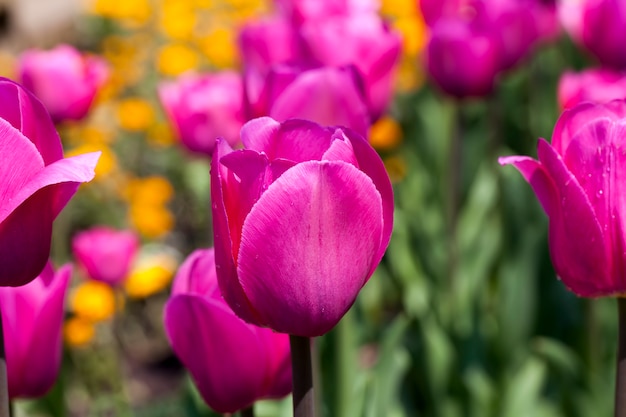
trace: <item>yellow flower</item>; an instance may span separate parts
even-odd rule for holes
[[[235,42],[235,35],[232,29],[222,27],[215,29],[205,37],[199,39],[199,46],[211,64],[218,68],[229,68],[235,66],[238,60],[237,46]]]
[[[175,76],[197,67],[199,63],[199,56],[193,49],[186,45],[181,43],[171,43],[162,47],[158,54],[157,65],[160,72],[165,75],[171,76]]]
[[[90,321],[78,316],[74,316],[66,321],[64,327],[64,339],[69,346],[78,347],[87,345],[95,337],[95,329],[94,324]]]
[[[129,213],[131,222],[135,229],[144,236],[148,238],[158,238],[163,236],[172,230],[174,225],[174,215],[165,207],[160,205],[156,205],[136,203],[131,205]]]
[[[411,15],[418,13],[417,5],[415,0],[383,0],[381,6],[381,12],[384,16],[395,17],[395,18],[400,17]]]
[[[192,37],[194,29],[196,25],[196,17],[192,5],[178,1],[164,4],[161,10],[160,26],[163,33],[172,38],[179,39],[188,39]]]
[[[84,144],[72,149],[64,154],[68,157],[96,151],[101,151],[101,155],[95,168],[95,180],[105,179],[110,174],[117,169],[117,159],[114,152],[109,147],[104,144],[88,143]]]
[[[132,179],[128,183],[126,191],[127,198],[131,204],[154,205],[164,205],[172,199],[174,192],[173,186],[171,184],[165,177],[159,176],[151,176],[149,177]]]
[[[154,144],[158,146],[167,146],[172,145],[177,142],[171,127],[169,123],[164,121],[160,121],[152,125],[149,129],[147,133],[147,138],[151,144]]]
[[[371,126],[369,140],[371,145],[376,149],[380,151],[388,151],[393,149],[401,143],[402,137],[402,130],[398,123],[392,118],[388,116],[383,116]]]
[[[123,20],[125,22],[135,26],[140,26],[145,24],[150,19],[152,11],[149,0],[96,0],[93,7],[93,13],[107,18]]]
[[[15,79],[17,74],[17,58],[12,54],[6,51],[0,51],[0,76],[12,79]]]
[[[86,281],[78,286],[73,292],[71,299],[71,310],[78,316],[93,322],[97,322],[106,320],[112,317],[115,311],[116,306],[114,290],[108,285],[104,283],[96,281]]]
[[[166,250],[159,247],[155,253],[144,253],[138,260],[137,265],[123,285],[129,297],[136,298],[144,298],[157,293],[165,289],[171,281],[178,264],[177,259],[170,253]]]
[[[405,54],[414,57],[421,52],[425,45],[427,33],[427,27],[420,14],[402,17],[396,20],[393,25],[396,30],[401,33],[403,41],[403,49]]]
[[[151,104],[147,100],[136,97],[124,99],[118,104],[117,115],[120,126],[124,129],[131,131],[142,131],[148,129],[150,125],[154,122],[154,110]]]

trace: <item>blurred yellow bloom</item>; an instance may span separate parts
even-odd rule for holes
[[[147,129],[154,121],[155,116],[153,108],[149,101],[138,97],[123,99],[118,105],[117,111],[117,115],[120,126],[124,129],[131,131],[142,131]]]
[[[78,316],[93,322],[97,322],[109,319],[113,316],[116,306],[114,290],[108,285],[104,283],[96,281],[87,281],[79,285],[73,292],[70,301],[72,311]]]
[[[126,190],[127,197],[131,204],[154,205],[164,205],[172,199],[174,192],[173,186],[171,184],[165,177],[159,176],[151,176],[144,178],[137,178],[129,180]]]
[[[162,47],[159,52],[157,62],[158,69],[162,74],[170,76],[175,76],[197,67],[199,63],[199,57],[196,51],[187,45],[180,43],[171,43]]]
[[[69,346],[76,347],[84,346],[90,342],[95,336],[95,328],[92,322],[81,317],[76,316],[66,320],[64,327],[64,339]]]
[[[99,180],[105,178],[118,168],[116,155],[109,147],[102,143],[101,144],[93,143],[86,143],[84,144],[72,149],[65,153],[65,157],[69,157],[91,152],[101,151],[101,155],[95,168],[95,180]]]
[[[93,13],[107,18],[123,20],[127,23],[140,26],[144,24],[150,19],[152,12],[150,0],[96,0],[92,8]]]
[[[17,74],[17,58],[12,54],[6,51],[0,51],[0,76],[12,79],[15,79]]]
[[[392,26],[401,33],[403,41],[403,49],[405,54],[411,56],[415,56],[422,51],[425,45],[426,41],[427,27],[420,14],[402,17],[396,20]]]
[[[123,285],[129,297],[136,298],[146,298],[163,290],[168,286],[172,279],[174,273],[174,269],[167,265],[154,264],[140,268],[131,273],[128,279]]]
[[[235,34],[232,29],[228,29],[222,27],[214,30],[206,36],[199,39],[199,46],[211,64],[218,68],[230,68],[235,66],[238,61],[238,52],[235,38]]]
[[[131,205],[129,212],[130,217],[130,221],[136,230],[145,237],[153,239],[158,238],[163,236],[172,230],[174,226],[174,216],[165,206],[148,204],[135,203]]]
[[[196,22],[196,17],[193,5],[182,1],[176,2],[169,2],[163,5],[161,12],[160,26],[162,31],[168,36],[175,39],[188,39],[192,37]]]
[[[400,91],[408,92],[416,89],[424,83],[424,74],[418,58],[404,56],[401,61],[396,76],[396,88]]]
[[[402,130],[398,123],[392,118],[388,116],[383,116],[371,126],[369,138],[370,144],[376,149],[380,151],[388,151],[393,149],[401,143],[402,137]]]
[[[381,9],[381,14],[390,17],[395,18],[413,15],[419,12],[416,0],[382,0]]]

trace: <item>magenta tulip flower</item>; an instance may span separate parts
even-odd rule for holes
[[[211,408],[221,413],[232,413],[250,406],[260,398],[280,398],[291,392],[291,369],[289,336],[281,334],[246,323],[236,316],[221,296],[217,282],[214,253],[213,249],[195,250],[179,269],[172,288],[172,294],[165,307],[164,321],[166,333],[174,351],[190,372],[202,397]]]
[[[28,284],[16,288],[0,287],[0,301],[7,365],[8,392],[10,398],[30,398],[43,396],[54,384],[60,369],[62,346],[62,328],[64,313],[64,299],[72,271],[69,265],[64,266],[55,273],[49,262],[40,275]]]
[[[447,94],[458,98],[487,96],[493,90],[496,78],[500,69],[500,55],[499,42],[491,30],[486,30],[473,22],[469,22],[462,18],[446,18],[438,21],[432,28],[429,40],[426,47],[426,63],[429,76],[438,87]]]
[[[363,13],[377,13],[380,7],[380,1],[376,0],[278,0],[275,1],[284,15],[291,17],[291,20],[297,25],[301,24],[305,21],[319,19],[323,19],[333,15],[351,15]]]
[[[578,73],[570,71],[564,73],[560,78],[557,91],[558,102],[563,109],[571,108],[582,102],[588,101],[596,103],[605,103],[617,99],[626,99],[626,75],[625,73],[603,68],[588,69]]]
[[[563,25],[573,39],[592,53],[603,65],[612,67],[616,69],[626,69],[626,50],[623,45],[624,32],[626,28],[626,2],[619,0],[564,0],[559,3],[559,16]]]
[[[60,45],[53,49],[48,51],[32,49],[26,51],[21,55],[19,63],[19,79],[21,83],[38,97],[42,101],[55,122],[66,120],[80,120],[86,116],[97,93],[101,88],[108,77],[108,67],[104,60],[95,56],[84,55],[71,46],[67,45]]]
[[[41,102],[15,82],[0,78],[0,127],[3,139],[0,143],[0,235],[0,286],[21,286],[33,280],[43,269],[49,257],[53,221],[75,192],[80,183],[89,181],[93,178],[99,152],[64,159],[60,139],[49,116]]]
[[[78,264],[83,267],[89,277],[94,280],[104,282],[110,285],[117,285],[122,283],[127,277],[140,245],[138,236],[131,230],[118,230],[103,226],[99,226],[79,233],[72,239],[72,248]]]
[[[624,276],[626,237],[622,223],[625,218],[623,184],[626,179],[626,156],[622,150],[626,145],[626,101],[618,100],[603,104],[584,103],[565,111],[558,120],[553,133],[551,144],[542,139],[538,145],[538,160],[523,156],[512,156],[500,158],[500,164],[511,164],[516,167],[532,187],[549,218],[549,244],[552,261],[556,272],[567,287],[579,296],[592,297],[619,295],[626,293],[626,283]]]
[[[225,299],[237,314],[248,322],[298,336],[311,337],[327,333],[348,310],[382,258],[391,236],[393,209],[393,191],[381,159],[364,138],[349,129],[321,127],[313,122],[293,119],[280,123],[268,117],[253,120],[244,125],[241,134],[245,149],[233,151],[224,140],[219,142],[212,164],[211,186],[216,260],[219,284]]]
[[[249,108],[254,109],[253,117],[269,115],[276,120],[283,121],[293,118],[309,120],[325,126],[343,126],[351,128],[363,136],[367,136],[370,119],[365,93],[361,76],[357,69],[351,66],[341,68],[333,67],[325,67],[305,69],[295,66],[280,65],[273,68],[265,79],[264,85],[258,98],[246,97],[249,102]]]
[[[392,97],[393,91],[396,66],[399,60],[401,51],[401,38],[386,25],[376,13],[362,13],[358,14],[330,16],[324,19],[305,21],[300,30],[309,59],[321,66],[338,66],[355,65],[362,74],[370,108],[370,113],[376,118],[384,112]]]
[[[215,145],[215,138],[219,136],[223,137],[233,145],[239,141],[239,131],[244,122],[243,105],[243,86],[241,76],[235,72],[225,71],[225,72],[201,75],[197,74],[186,74],[173,82],[164,82],[159,85],[158,89],[160,100],[171,123],[174,127],[181,141],[190,151],[210,156],[213,152]]]

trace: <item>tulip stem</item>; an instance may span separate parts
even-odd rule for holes
[[[290,335],[290,340],[293,382],[293,417],[315,417],[315,409],[314,405],[315,401],[313,386],[313,379],[311,355],[311,342],[309,338],[300,336]]]
[[[8,393],[7,365],[6,358],[6,353],[4,343],[4,333],[2,321],[2,316],[0,313],[0,417],[10,417],[10,403]]]
[[[616,378],[615,397],[615,417],[626,417],[626,298],[619,297],[617,298],[618,308],[618,339],[617,362]]]

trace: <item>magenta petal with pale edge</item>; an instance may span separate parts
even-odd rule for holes
[[[225,305],[193,295],[179,294],[170,299],[165,309],[165,327],[174,351],[191,373],[200,393],[209,406],[220,413],[234,412],[249,406],[262,394],[268,372],[266,368],[268,364],[265,358],[269,353],[253,331],[245,326]]]
[[[244,224],[238,262],[238,273],[241,286],[263,323],[277,331],[309,337],[323,334],[335,326],[353,303],[359,290],[369,277],[383,238],[383,210],[381,196],[371,179],[352,165],[344,162],[323,162],[311,161],[297,165],[286,172],[268,188],[251,211]]]

